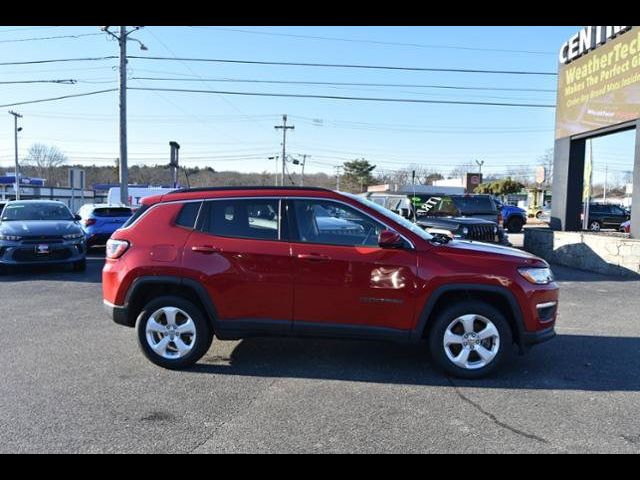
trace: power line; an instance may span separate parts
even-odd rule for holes
[[[87,96],[116,91],[118,89],[105,89],[107,90],[102,90],[77,94],[74,94],[57,97],[42,99],[28,101],[18,102],[8,104],[0,105],[0,108],[9,107],[28,104],[39,103],[53,101],[70,98]]]
[[[555,93],[556,89],[516,88],[482,87],[468,86],[459,86],[436,84],[404,84],[370,83],[338,82],[299,81],[277,80],[240,79],[234,78],[179,78],[157,77],[132,77],[132,79],[140,80],[161,81],[199,81],[216,82],[239,83],[278,84],[309,85],[344,86],[394,87],[425,88],[462,90],[501,91],[534,92],[542,92]]]
[[[412,71],[447,72],[460,73],[506,74],[521,75],[528,75],[557,76],[556,72],[504,70],[465,69],[453,68],[419,67],[384,66],[378,65],[340,64],[292,62],[259,61],[251,60],[216,59],[208,58],[188,58],[149,56],[129,56],[128,58],[136,59],[151,60],[181,61],[202,62],[245,64],[288,66],[319,67],[344,68],[393,70]]]
[[[60,59],[54,59],[38,60],[15,62],[4,62],[0,63],[0,66],[19,65],[45,64],[48,63],[72,62],[91,61],[97,61],[118,59],[120,57],[114,56],[104,56],[102,57],[84,57],[80,58]],[[145,58],[143,57],[134,57],[137,58]]]
[[[555,55],[555,52],[524,50],[505,49],[459,46],[453,45],[408,43],[400,42],[389,42],[360,39],[351,39],[336,37],[317,36],[269,32],[231,28],[215,27],[191,26],[193,28],[207,29],[261,35],[278,36],[319,40],[324,40],[382,45],[393,46],[400,46],[435,49],[447,49],[477,51],[499,52],[508,53],[522,53],[542,55]]]
[[[62,39],[66,39],[70,38],[75,39],[83,37],[91,36],[102,35],[101,33],[84,33],[86,34],[70,35],[66,35],[43,37],[39,37],[19,39],[4,40],[0,40],[0,43],[13,43],[24,42],[45,40]]]
[[[62,79],[60,80],[32,80],[10,81],[0,81],[0,84],[23,84],[42,83],[46,83],[65,84],[69,85],[78,83],[78,80],[68,79]]]
[[[556,108],[553,104],[490,102],[458,101],[452,100],[436,100],[401,98],[361,97],[321,95],[254,92],[221,91],[213,90],[180,89],[162,88],[151,88],[129,87],[130,90],[157,91],[191,93],[201,93],[223,95],[258,96],[272,97],[305,98],[363,101],[393,102],[400,103],[452,104],[467,105],[490,106],[528,107],[535,108]]]

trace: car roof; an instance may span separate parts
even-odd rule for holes
[[[301,196],[310,195],[331,198],[336,198],[340,196],[340,193],[329,189],[318,187],[284,186],[234,186],[232,187],[217,187],[195,188],[175,190],[171,192],[164,194],[146,197],[141,200],[142,205],[150,205],[161,202],[171,201],[192,200],[212,198],[220,198],[246,196],[250,197],[257,196]]]
[[[18,204],[48,204],[61,205],[68,206],[63,202],[55,200],[47,200],[31,199],[29,200],[13,200],[6,203],[9,203],[13,205]]]

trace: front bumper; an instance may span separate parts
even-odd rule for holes
[[[534,332],[524,332],[522,335],[522,342],[524,347],[528,347],[545,342],[555,337],[556,335],[554,325],[545,329]]]
[[[48,244],[48,253],[39,253],[38,244],[21,242],[0,242],[0,264],[7,265],[43,265],[72,263],[86,259],[86,248],[84,240],[72,240]]]

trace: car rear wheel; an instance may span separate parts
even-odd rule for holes
[[[520,218],[515,217],[508,221],[508,223],[507,228],[510,233],[520,233],[522,230],[524,223],[522,219]]]
[[[490,305],[480,301],[469,301],[447,308],[436,317],[428,336],[428,342],[431,355],[435,363],[448,374],[461,378],[472,379],[484,377],[498,368],[512,351],[512,334],[510,326],[502,313]]]
[[[589,230],[591,231],[598,232],[601,230],[602,226],[600,222],[598,221],[591,221],[589,225]]]
[[[168,369],[179,369],[188,367],[196,363],[207,351],[211,344],[213,336],[211,329],[200,309],[191,302],[183,298],[172,296],[163,296],[148,303],[138,317],[136,324],[138,342],[144,355],[155,364]]]

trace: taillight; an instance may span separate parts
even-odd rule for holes
[[[126,252],[130,245],[128,241],[109,239],[106,244],[106,254],[107,258],[111,259],[115,259],[119,258]]]
[[[88,227],[93,225],[97,223],[96,219],[90,218],[86,219],[85,218],[82,222],[84,226]]]
[[[498,216],[498,223],[501,227],[503,224],[503,217],[501,213],[499,213]]]

